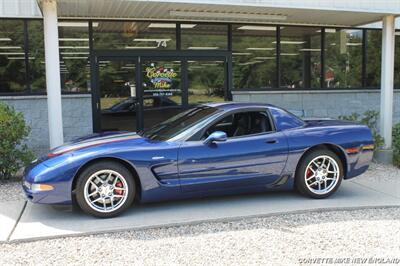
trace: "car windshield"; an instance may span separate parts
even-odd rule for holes
[[[176,136],[197,123],[202,120],[205,119],[218,111],[219,109],[213,107],[203,106],[192,108],[184,111],[176,115],[161,123],[156,125],[149,129],[138,133],[142,136],[153,140],[167,140],[172,138]]]

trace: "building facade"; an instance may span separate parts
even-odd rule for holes
[[[400,1],[289,1],[195,1],[120,1],[90,0],[84,1],[56,0],[0,0],[0,100],[23,112],[31,128],[29,144],[38,153],[85,134],[114,130],[143,130],[190,106],[206,102],[228,100],[272,103],[307,117],[335,117],[373,110],[380,111],[381,131],[385,137],[387,149],[392,145],[388,135],[393,122],[400,122],[400,28],[396,31],[395,17],[400,14]]]

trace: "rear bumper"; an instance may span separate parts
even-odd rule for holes
[[[358,152],[353,154],[348,154],[347,173],[345,177],[345,179],[349,179],[357,176],[362,174],[367,171],[372,160],[374,151],[371,149],[362,149]]]

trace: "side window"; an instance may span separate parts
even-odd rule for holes
[[[270,120],[266,112],[262,111],[252,111],[248,112],[244,112],[236,113],[229,115],[218,121],[209,127],[202,138],[203,139],[207,138],[212,132],[219,131],[223,131],[227,134],[229,138],[235,137],[239,137],[248,135],[261,134],[259,133],[269,132],[273,130]]]

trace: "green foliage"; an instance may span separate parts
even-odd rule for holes
[[[397,123],[393,128],[393,164],[399,167],[400,167],[400,123]]]
[[[17,112],[12,108],[0,102],[0,180],[6,180],[11,178],[19,168],[27,164],[32,160],[33,154],[23,142],[23,141],[28,135],[31,129],[26,124],[22,113]]]
[[[371,110],[365,112],[362,116],[356,113],[352,113],[351,115],[345,116],[339,116],[339,119],[343,120],[354,121],[360,122],[360,123],[368,126],[371,130],[374,139],[375,145],[375,149],[376,149],[382,146],[384,141],[383,140],[383,139],[378,132],[378,125],[377,123],[379,115],[379,112]]]

